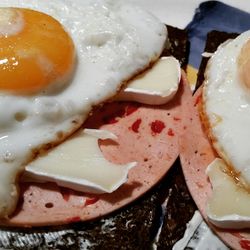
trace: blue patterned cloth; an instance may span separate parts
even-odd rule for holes
[[[186,28],[189,35],[189,39],[191,43],[190,50],[189,64],[198,69],[200,64],[201,58],[201,54],[204,49],[206,38],[207,33],[212,30],[216,30],[220,31],[241,33],[246,30],[250,29],[250,14],[233,7],[227,5],[223,3],[216,1],[206,1],[208,2],[201,3],[199,7],[197,8],[193,19]],[[250,4],[250,0],[246,0],[249,4]]]

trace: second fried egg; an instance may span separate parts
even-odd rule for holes
[[[211,139],[216,150],[220,157],[224,159],[228,166],[230,171],[237,180],[246,188],[250,191],[250,72],[250,31],[247,31],[236,38],[219,47],[219,48],[209,61],[205,77],[205,81],[203,91],[203,109]]]

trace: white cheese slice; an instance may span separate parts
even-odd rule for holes
[[[146,104],[155,105],[159,105],[164,104],[171,100],[176,93],[178,89],[179,84],[181,77],[181,69],[179,61],[174,58],[175,57],[169,56],[171,57],[163,57],[158,60],[152,67],[143,73],[139,75],[129,82],[127,86],[121,90],[115,98],[115,100],[122,101],[134,101]]]
[[[84,129],[70,137],[70,138],[44,155],[41,155],[27,166],[26,166],[24,175],[21,181],[45,182],[49,181],[54,182],[61,186],[84,192],[97,193],[110,193],[114,191],[127,181],[128,173],[129,170],[136,165],[136,162],[132,162],[124,165],[113,164],[105,159],[99,147],[98,142],[99,139],[110,139],[114,140],[117,138],[113,133],[104,130]]]
[[[213,188],[212,196],[209,200],[207,206],[207,215],[210,221],[215,225],[221,228],[231,228],[237,229],[246,228],[250,228],[250,195],[247,191],[236,184],[232,177],[227,174],[228,170],[226,165],[223,160],[217,158],[208,166],[207,171],[209,178]]]

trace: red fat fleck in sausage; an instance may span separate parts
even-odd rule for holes
[[[87,198],[85,201],[85,206],[91,205],[97,202],[99,199],[98,197],[95,197],[91,198]]]
[[[168,134],[170,136],[174,136],[175,135],[172,129],[170,128],[169,127]]]
[[[242,240],[241,239],[240,244],[242,248],[243,249],[250,250],[250,241],[248,240]]]
[[[182,119],[178,117],[173,117],[174,121],[180,121]]]
[[[161,121],[159,120],[155,120],[155,121],[151,123],[151,128],[152,132],[156,134],[157,133],[161,133],[164,128],[165,128],[165,124]]]
[[[132,125],[131,127],[132,131],[135,131],[133,132],[137,133],[139,132],[139,128],[142,121],[141,119],[137,119]]]

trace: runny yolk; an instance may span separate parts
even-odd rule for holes
[[[75,53],[73,41],[60,23],[49,15],[29,9],[13,8],[0,8],[0,92],[5,91],[15,94],[34,94],[35,92],[42,91],[49,87],[53,89],[53,86],[57,87],[63,84],[67,81],[73,70]]]
[[[250,90],[250,38],[244,45],[241,50],[240,54],[238,58],[238,64],[239,76],[241,81],[244,85],[246,88]]]

